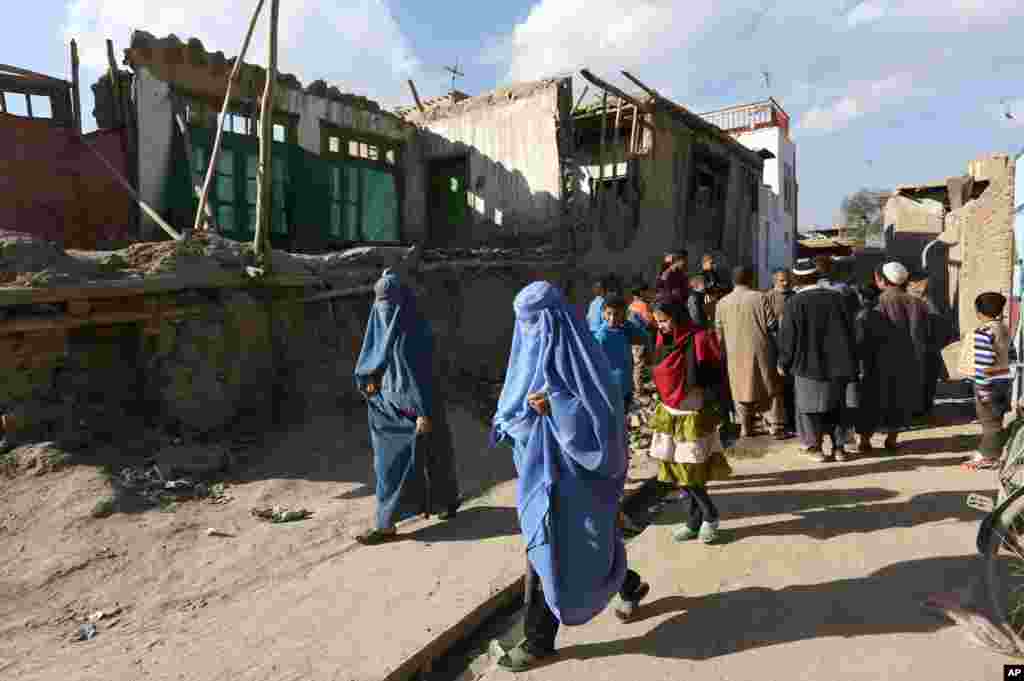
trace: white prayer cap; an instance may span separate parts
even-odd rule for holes
[[[901,286],[909,279],[909,271],[901,264],[897,262],[889,262],[883,266],[882,271],[887,280],[894,285]]]

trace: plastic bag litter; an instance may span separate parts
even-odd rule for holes
[[[97,630],[95,624],[91,623],[81,625],[78,629],[78,641],[85,641],[90,640],[95,637]]]
[[[252,516],[275,523],[280,523],[297,521],[307,519],[313,515],[311,511],[304,509],[291,510],[280,506],[276,506],[272,508],[255,508],[251,510]]]

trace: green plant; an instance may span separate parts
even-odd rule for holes
[[[115,502],[112,497],[106,497],[97,501],[91,513],[92,517],[97,518],[103,518],[108,517],[114,513]]]
[[[159,507],[162,513],[163,512],[171,513],[177,510],[178,505],[174,498],[165,495],[161,495],[158,500]]]

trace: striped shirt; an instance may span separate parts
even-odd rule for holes
[[[976,393],[979,399],[984,402],[991,396],[993,383],[997,381],[1010,380],[1010,374],[1008,370],[995,375],[987,375],[986,370],[996,366],[996,351],[993,332],[985,325],[976,329],[973,336],[975,364],[974,382],[976,387]]]

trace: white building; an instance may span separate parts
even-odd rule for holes
[[[763,187],[759,197],[759,229],[755,242],[756,266],[760,287],[768,287],[770,283],[772,270],[779,267],[789,268],[792,264],[796,247],[797,231],[798,184],[796,180],[796,148],[789,135],[789,116],[773,98],[751,104],[735,106],[701,115],[704,119],[723,129],[745,146],[755,151],[768,150],[775,158],[765,160],[762,181]]]

